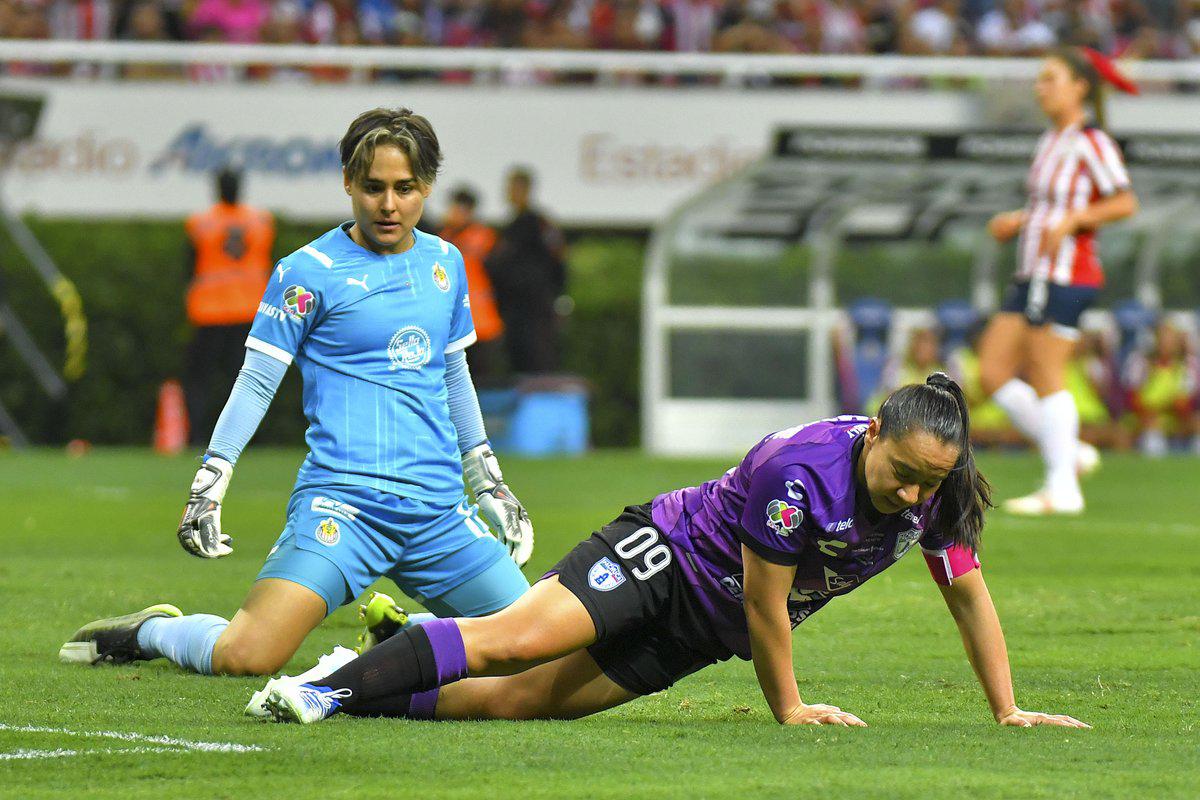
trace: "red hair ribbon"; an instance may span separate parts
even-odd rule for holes
[[[1089,47],[1080,47],[1081,50],[1101,78],[1122,92],[1135,95],[1141,94],[1138,86],[1121,72],[1110,58]]]

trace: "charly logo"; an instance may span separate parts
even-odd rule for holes
[[[324,545],[331,547],[337,545],[340,540],[340,525],[331,517],[323,520],[319,523],[315,532],[315,536],[318,541]]]
[[[283,296],[284,302],[284,309],[288,315],[297,320],[302,319],[310,313],[315,305],[315,295],[304,287],[300,285],[291,285],[285,291]]]
[[[594,564],[588,572],[588,582],[594,589],[604,592],[611,591],[624,583],[626,579],[620,566],[605,556]]]
[[[399,369],[412,370],[417,370],[428,364],[431,359],[432,349],[429,335],[424,329],[417,326],[406,326],[395,333],[389,342],[387,349],[390,365],[389,369],[394,371]]]
[[[440,290],[444,292],[448,291],[450,287],[450,283],[448,275],[444,267],[435,261],[432,271],[434,283]]]

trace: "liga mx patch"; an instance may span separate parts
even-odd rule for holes
[[[604,592],[611,591],[627,581],[620,566],[605,556],[595,563],[588,572],[588,582],[594,589]]]
[[[290,285],[283,294],[285,312],[294,319],[302,319],[310,313],[315,305],[315,295],[304,287],[300,285]]]
[[[803,510],[782,500],[771,500],[766,509],[767,521],[768,526],[781,536],[787,536],[799,527],[804,518]]]
[[[322,544],[331,547],[337,545],[340,540],[340,525],[331,517],[323,520],[319,523],[315,532],[315,538]]]

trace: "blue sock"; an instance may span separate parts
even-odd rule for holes
[[[205,675],[212,675],[212,654],[217,639],[229,624],[226,619],[210,614],[197,614],[174,618],[153,618],[143,623],[138,632],[137,641],[144,653],[151,658],[164,657],[183,668]]]
[[[435,614],[423,612],[409,615],[407,624],[401,629],[403,630],[415,625],[420,625],[438,618]]]

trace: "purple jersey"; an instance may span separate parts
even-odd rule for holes
[[[898,560],[918,541],[926,551],[944,552],[951,544],[949,538],[926,529],[934,499],[894,515],[879,515],[856,487],[855,463],[869,418],[858,416],[842,416],[781,431],[762,439],[737,466],[713,481],[658,496],[651,505],[654,522],[667,536],[681,569],[702,608],[707,611],[719,640],[742,659],[750,659],[749,635],[742,600],[742,543],[769,562],[798,566],[788,606],[793,627],[826,604],[831,597],[848,593]]]

